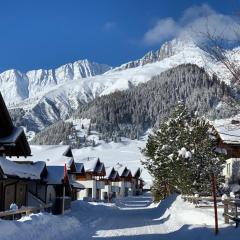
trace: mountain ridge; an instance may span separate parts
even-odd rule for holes
[[[48,87],[48,91],[41,95],[33,96],[22,101],[17,104],[10,106],[14,119],[18,119],[17,124],[28,128],[26,130],[39,131],[59,120],[63,120],[70,116],[79,106],[92,101],[97,97],[107,95],[116,91],[120,91],[135,87],[140,84],[148,81],[153,77],[158,75],[163,72],[183,64],[195,64],[200,67],[203,67],[211,77],[215,72],[220,80],[230,85],[231,83],[231,74],[226,70],[221,62],[214,61],[207,54],[191,41],[184,42],[181,40],[172,40],[172,41],[164,43],[157,54],[160,60],[156,61],[156,59],[151,52],[144,57],[145,61],[148,57],[150,62],[142,62],[143,65],[133,67],[129,66],[125,69],[121,69],[115,68],[98,75],[82,78],[71,79],[57,86],[53,84],[54,88]],[[240,63],[240,51],[229,51],[229,54]],[[66,76],[71,77],[71,71],[65,70]],[[21,119],[16,115],[21,113]]]
[[[31,70],[24,73],[16,69],[12,69],[5,71],[0,74],[0,85],[3,96],[8,105],[13,106],[25,100],[32,98],[40,97],[51,90],[69,81],[78,80],[85,78],[94,76],[108,71],[113,67],[103,64],[99,64],[86,59],[82,60],[79,60],[72,63],[65,64],[55,69],[45,69]]]

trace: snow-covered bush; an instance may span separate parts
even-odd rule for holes
[[[11,203],[10,208],[11,212],[12,211],[18,210],[18,208],[17,204],[13,203]]]

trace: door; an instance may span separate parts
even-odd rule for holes
[[[22,183],[18,183],[17,185],[16,196],[16,203],[20,209],[21,206],[26,206],[26,193],[27,189],[26,184]]]
[[[15,186],[17,185],[13,184],[11,185],[7,185],[5,188],[5,193],[4,210],[8,210],[10,209],[10,205],[13,203],[15,203]]]

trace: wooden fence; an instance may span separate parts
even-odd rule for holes
[[[205,202],[209,202],[212,203],[213,201],[213,197],[211,196],[200,197],[185,195],[183,195],[182,198],[184,201],[187,201],[191,203],[195,204],[195,207],[204,208],[210,208],[213,206],[211,205],[205,205],[201,203]],[[218,197],[216,198],[218,203],[221,203],[222,199],[221,197]],[[223,205],[218,205],[218,207],[223,207]]]
[[[231,219],[233,221],[237,224],[236,225],[237,228],[240,222],[240,217],[239,219],[240,213],[240,199],[225,199],[227,200],[223,200],[224,208],[224,212],[223,214],[225,223],[228,224],[229,224]]]
[[[12,219],[13,220],[17,218],[18,220],[21,216],[25,215],[28,215],[32,213],[36,213],[47,210],[50,211],[51,211],[52,207],[52,203],[51,203],[37,207],[22,207],[21,209],[13,210],[9,210],[0,212],[0,218],[8,219]]]
[[[223,201],[221,197],[217,197],[217,201],[218,203],[217,207],[220,208],[224,208],[224,212],[223,214],[225,223],[228,224],[230,223],[230,220],[234,222],[235,222],[237,228],[239,226],[240,220],[240,199],[230,198],[228,198],[224,200]],[[213,203],[212,205],[213,200],[213,196],[201,197],[189,196],[183,195],[182,198],[185,201],[191,202],[191,203],[195,204],[195,207],[204,208],[213,208]],[[209,203],[211,204],[203,204],[204,201]]]

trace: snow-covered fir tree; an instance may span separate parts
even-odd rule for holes
[[[207,121],[188,112],[183,103],[179,103],[171,117],[168,121],[162,124],[159,129],[149,136],[146,147],[143,151],[147,159],[142,162],[154,178],[154,184],[159,186],[154,186],[153,189],[158,189],[157,192],[160,198],[164,198],[174,191],[180,192],[184,194],[192,194],[196,193],[204,195],[210,194],[211,190],[211,173],[214,172],[217,177],[219,183],[224,180],[221,176],[224,158],[214,151],[216,142],[215,133],[210,127]]]

